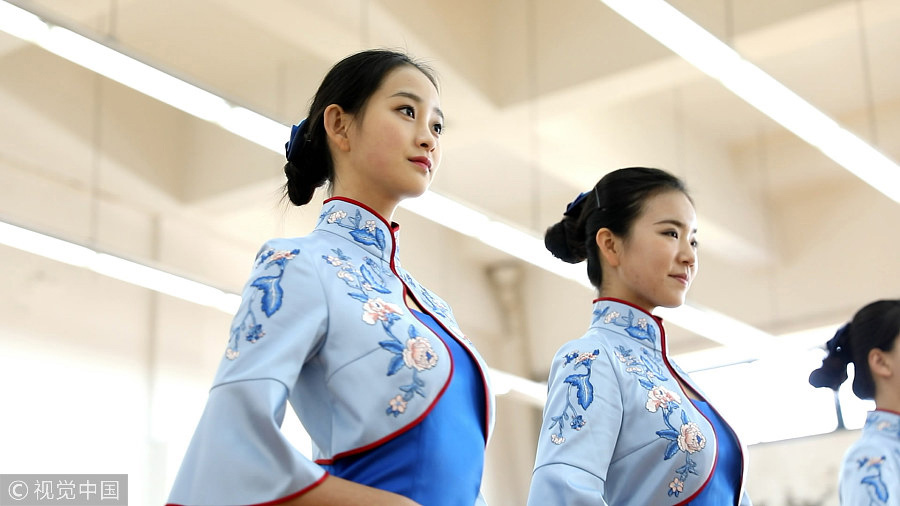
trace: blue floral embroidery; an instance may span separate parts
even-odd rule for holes
[[[337,225],[350,230],[351,237],[357,242],[367,245],[374,245],[383,253],[386,248],[386,237],[382,228],[378,227],[376,220],[366,220],[363,224],[361,212],[357,209],[354,216],[349,217],[346,211],[341,210],[333,211],[334,207],[333,205],[327,210],[324,209],[318,220],[326,219],[328,223]],[[346,218],[350,223],[343,223]]]
[[[857,460],[858,469],[866,468],[868,474],[861,479],[860,483],[869,487],[870,496],[875,500],[886,505],[889,498],[889,493],[888,488],[882,477],[882,465],[886,459],[885,455],[880,457],[864,457]]]
[[[601,310],[596,310],[593,312],[594,318],[592,324],[597,322],[602,318],[605,324],[613,324],[624,328],[625,332],[630,336],[639,340],[647,340],[655,343],[657,338],[655,326],[649,325],[646,318],[642,317],[635,319],[633,311],[629,310],[627,315],[623,316],[617,311],[610,311],[610,306],[606,306]]]
[[[424,287],[416,282],[408,273],[403,273],[403,279],[407,285],[416,289],[422,296],[424,304],[433,312],[444,318],[448,318],[451,317],[451,310],[449,306]]]
[[[684,454],[685,464],[675,470],[676,475],[668,485],[668,495],[677,497],[684,491],[684,485],[690,474],[697,475],[696,463],[690,456],[706,447],[706,439],[698,425],[690,420],[683,409],[680,413],[680,423],[677,427],[673,424],[672,416],[680,407],[682,400],[678,393],[668,389],[659,383],[669,380],[663,374],[663,368],[650,354],[646,349],[642,349],[642,354],[640,358],[634,356],[632,350],[620,345],[616,347],[615,354],[618,360],[625,365],[626,372],[633,374],[638,377],[639,384],[649,392],[645,408],[651,413],[660,412],[666,428],[655,432],[657,436],[669,441],[664,452],[663,459],[667,461],[680,453]]]
[[[391,376],[398,373],[405,367],[412,370],[411,383],[399,387],[402,393],[391,399],[386,410],[387,415],[397,416],[405,412],[408,403],[416,394],[425,397],[424,387],[426,383],[419,377],[419,373],[433,368],[437,363],[438,357],[427,338],[419,335],[414,325],[410,325],[407,332],[408,336],[406,342],[402,341],[394,335],[393,327],[403,313],[402,308],[379,297],[372,297],[369,293],[382,294],[392,293],[385,285],[385,277],[393,275],[378,262],[363,256],[363,262],[358,268],[354,266],[350,257],[343,253],[341,249],[331,249],[333,255],[323,255],[322,258],[330,265],[339,268],[336,275],[352,289],[346,294],[363,303],[362,320],[370,325],[381,324],[389,339],[378,342],[383,349],[394,354],[388,364],[386,376]]]
[[[235,318],[230,333],[229,345],[226,349],[226,357],[230,360],[236,359],[240,353],[238,349],[242,337],[250,343],[254,343],[266,335],[262,325],[258,321],[252,309],[257,296],[261,291],[260,308],[266,317],[271,317],[282,307],[284,293],[280,283],[287,263],[300,253],[298,248],[290,251],[282,250],[267,249],[260,254],[256,261],[255,268],[265,264],[262,272],[268,272],[273,267],[277,267],[277,272],[270,275],[261,275],[250,282],[249,286],[256,288],[258,291],[252,294],[247,304],[243,308],[244,314],[241,318],[239,312]]]
[[[578,404],[585,412],[593,401],[593,387],[590,381],[591,367],[594,360],[599,355],[599,349],[595,349],[592,353],[581,353],[576,350],[564,355],[565,362],[562,367],[567,367],[574,362],[573,373],[567,376],[563,382],[567,384],[566,403],[560,415],[551,417],[552,422],[548,430],[558,427],[558,431],[550,436],[551,442],[558,445],[566,442],[563,434],[565,423],[570,418],[569,410],[572,414],[572,420],[569,424],[569,428],[579,431],[588,423],[582,414],[578,414],[578,409],[571,403],[571,390],[575,388],[575,395]],[[586,372],[580,373],[574,372],[580,368],[584,368]]]

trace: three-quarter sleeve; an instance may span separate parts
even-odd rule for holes
[[[548,381],[548,397],[544,410],[528,504],[534,506],[553,504],[564,504],[568,506],[591,505],[606,505],[605,486],[608,471],[622,422],[623,408],[619,384],[611,358],[606,349],[592,345],[590,340],[583,339],[566,344],[554,357]]]
[[[285,438],[280,430],[289,397],[304,364],[321,347],[327,328],[328,314],[322,287],[311,261],[297,241],[273,240],[264,246],[257,257],[251,276],[242,294],[242,303],[233,320],[227,347],[201,418],[187,450],[169,498],[169,503],[189,505],[210,504],[252,504],[282,501],[300,495],[325,479],[326,472],[295,449]]]

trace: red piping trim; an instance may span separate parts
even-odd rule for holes
[[[466,344],[457,339],[454,333],[449,330],[436,316],[427,310],[423,306],[407,288],[404,283],[404,297],[408,290],[410,297],[418,303],[425,313],[432,317],[437,324],[453,339],[457,342],[460,346],[469,356],[476,365],[482,380],[485,398],[485,417],[483,430],[486,444],[489,438],[490,416],[490,393],[487,386],[488,384],[483,370],[478,360],[470,350]],[[451,381],[454,368],[452,354],[446,344],[438,337],[447,350],[451,360]]]
[[[734,431],[712,404],[706,399],[686,380],[680,376],[670,364],[667,355],[665,328],[660,324],[661,344],[663,352],[662,355],[663,361],[670,373],[675,377],[682,380],[683,383],[691,387],[709,406],[720,418],[725,426],[731,430],[738,444],[738,448],[741,454],[741,486],[739,492],[738,501],[743,494],[743,488],[746,466],[746,458],[744,454],[744,450],[737,435]],[[718,451],[715,456],[713,466],[708,476],[701,487],[693,494],[684,501],[677,503],[676,506],[688,504],[692,500],[707,486],[715,470],[718,459]],[[697,409],[698,413],[706,419],[709,424],[713,429],[713,434],[716,439],[717,448],[718,448],[719,440],[715,427],[702,411]],[[690,399],[681,383],[676,382],[686,398]]]
[[[320,478],[315,482],[305,487],[299,491],[284,497],[261,503],[255,503],[249,506],[269,506],[282,503],[298,497],[308,492],[314,488],[322,484],[324,481],[330,474],[326,471],[321,478]],[[183,506],[177,503],[167,503],[166,506]]]
[[[877,411],[889,413],[897,415],[900,415],[900,412],[891,410],[889,409],[882,408],[878,408],[876,407],[875,411]]]

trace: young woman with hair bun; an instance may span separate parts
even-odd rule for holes
[[[545,245],[552,254],[569,264],[587,260],[587,275],[600,296],[594,300],[591,324],[584,336],[564,344],[553,357],[529,500],[529,506],[564,505],[749,505],[745,491],[746,454],[735,433],[706,399],[699,387],[668,358],[666,333],[661,320],[651,314],[655,308],[681,306],[698,270],[696,214],[682,181],[667,172],[654,168],[632,167],[611,172],[568,205],[561,221],[546,230]]]
[[[399,201],[425,193],[440,162],[443,115],[435,79],[429,69],[399,52],[372,49],[347,57],[329,71],[316,94],[306,119],[293,128],[286,150],[286,195],[295,206],[308,204],[316,188],[328,183],[331,195],[324,203],[315,229],[305,237],[271,239],[260,249],[231,327],[230,336],[204,410],[169,497],[170,504],[196,504],[463,505],[484,504],[480,493],[485,447],[494,416],[493,399],[488,387],[487,368],[469,340],[461,333],[449,305],[419,283],[400,265],[397,239],[400,226],[390,220]],[[301,420],[313,443],[313,461],[304,457],[283,437],[280,428],[288,402]]]
[[[816,387],[826,387],[837,390],[847,378],[847,364],[854,365],[853,393],[861,399],[874,399],[876,409],[868,413],[861,437],[845,454],[840,474],[840,500],[842,506],[900,505],[900,343],[900,300],[877,300],[860,309],[849,323],[840,328],[826,345],[828,353],[821,367],[810,374],[809,383]]]

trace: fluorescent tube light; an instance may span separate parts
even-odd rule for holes
[[[209,306],[231,314],[237,311],[241,299],[238,295],[225,292],[216,288],[148,266],[96,251],[90,248],[6,223],[0,221],[0,244],[15,248],[53,260],[79,267],[86,268],[103,275],[201,305]]]
[[[742,58],[738,53],[663,0],[600,0],[610,8],[706,74],[722,83],[725,87],[806,142],[817,148],[834,161],[894,201],[900,204],[900,166],[850,132],[753,64]]]

